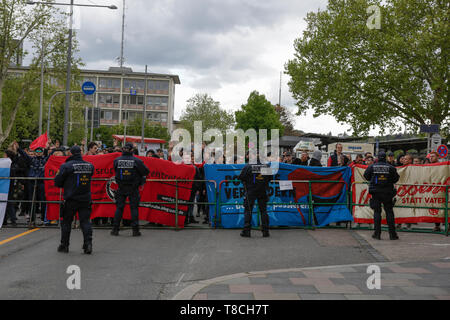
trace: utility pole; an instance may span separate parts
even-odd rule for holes
[[[43,111],[43,105],[44,93],[43,95],[44,87],[44,68],[45,48],[45,40],[43,37],[42,41],[41,62],[41,74],[40,93],[40,100],[39,119],[39,136],[43,135],[42,134]]]
[[[71,0],[70,5],[70,12],[69,35],[68,44],[67,67],[66,90],[65,102],[64,117],[63,141],[63,146],[68,146],[68,129],[69,115],[70,99],[71,77],[71,68],[72,52],[73,22],[73,8],[74,0]]]
[[[145,128],[146,114],[147,94],[147,75],[148,67],[146,64],[145,69],[145,78],[144,83],[145,81],[144,96],[144,104],[143,108],[144,108],[143,112],[142,121],[142,126],[141,131],[142,137],[141,146],[141,150],[142,152],[146,151],[144,149]]]
[[[281,108],[281,94],[282,78],[282,72],[280,72],[280,79],[279,94],[279,105]]]
[[[125,22],[125,0],[123,0],[123,8],[122,25],[122,31],[121,48],[121,54],[119,60],[120,58],[119,64],[120,62],[120,67],[122,70],[124,63],[124,40]]]

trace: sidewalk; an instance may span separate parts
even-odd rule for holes
[[[262,271],[236,274],[198,282],[190,285],[173,297],[173,300],[405,300],[450,300],[450,260],[441,260],[426,262],[379,263],[311,268]],[[369,265],[378,265],[381,270],[381,289],[370,290],[367,285],[368,279],[374,274],[366,272]]]

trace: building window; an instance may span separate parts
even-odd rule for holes
[[[161,122],[167,122],[168,116],[168,114],[166,113],[161,113]]]
[[[110,78],[100,78],[99,83],[99,88],[108,89],[120,89],[120,79]]]
[[[144,90],[145,88],[145,81],[143,80],[125,79],[124,82],[124,90],[128,90],[127,91],[131,89],[140,90]]]
[[[147,115],[147,119],[150,121],[155,121],[159,122],[161,119],[161,113],[155,112],[148,112]]]
[[[167,107],[168,105],[168,97],[150,96],[148,96],[147,99],[147,104],[153,106],[163,106]]]
[[[100,94],[99,97],[99,103],[102,104],[119,104],[120,98],[120,97],[117,93],[116,95],[106,94]]]
[[[151,80],[149,81],[148,82],[148,88],[149,90],[153,90],[168,91],[169,89],[169,81],[159,80]]]

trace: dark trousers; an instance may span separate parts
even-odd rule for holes
[[[269,225],[269,218],[267,212],[267,196],[263,194],[262,196],[249,194],[244,198],[244,231],[250,231],[251,229],[252,212],[256,199],[258,202],[258,204],[261,215],[261,221],[262,231],[268,231]]]
[[[140,199],[139,191],[137,186],[131,186],[121,185],[118,190],[115,197],[116,201],[116,210],[114,220],[114,228],[119,228],[126,202],[126,200],[128,197],[130,202],[131,218],[131,225],[133,229],[137,229],[139,226],[139,211],[138,211]]]
[[[71,226],[76,213],[78,212],[79,217],[80,221],[80,226],[82,230],[84,240],[84,244],[92,244],[92,228],[90,220],[91,210],[91,206],[90,202],[82,202],[69,200],[64,203],[61,214],[62,218],[61,225],[61,244],[68,246],[70,241]]]
[[[396,235],[395,226],[395,219],[393,209],[394,204],[393,203],[393,194],[372,194],[372,207],[374,210],[374,226],[376,235],[381,235],[381,223],[382,219],[381,215],[382,209],[381,205],[383,204],[386,214],[386,218],[388,225],[390,235]]]
[[[16,217],[16,203],[11,202],[7,202],[6,208],[5,211],[4,222],[7,222],[7,218],[9,218],[12,223],[16,223],[17,218]],[[10,201],[14,200],[14,180],[11,180],[8,195],[8,201]]]
[[[46,203],[44,203],[45,199],[45,189],[44,182],[41,180],[36,182],[34,181],[29,181],[28,187],[28,191],[29,201],[33,200],[33,193],[35,193],[34,195],[34,199],[35,201],[39,201],[41,202],[36,202],[34,206],[34,212],[32,212],[32,219],[34,222],[35,218],[35,214],[38,210],[41,214],[41,220],[43,221],[45,220],[46,208]],[[31,203],[30,206],[32,205]]]

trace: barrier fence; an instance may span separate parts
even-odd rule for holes
[[[178,224],[180,212],[179,205],[206,205],[208,209],[207,213],[209,216],[209,206],[214,205],[214,230],[221,222],[221,207],[226,205],[243,206],[245,203],[222,203],[221,191],[223,183],[242,182],[239,180],[222,180],[219,184],[219,189],[217,189],[217,182],[213,180],[164,179],[147,179],[146,183],[158,182],[175,183],[175,201],[168,201],[140,202],[140,206],[155,204],[175,205],[175,227],[167,227],[171,229],[179,230]],[[314,206],[346,205],[352,214],[354,206],[370,206],[369,204],[357,203],[353,203],[353,191],[356,184],[368,184],[368,182],[352,182],[350,190],[346,181],[312,180],[289,180],[293,183],[308,183],[308,209],[309,225],[296,227],[281,227],[284,228],[292,228],[309,229],[313,230],[317,227],[314,221]],[[214,201],[203,202],[187,201],[179,199],[178,194],[179,182],[194,182],[214,184]],[[345,188],[344,192],[348,192],[347,202],[323,203],[313,201],[312,186],[315,183],[345,183]],[[31,229],[35,227],[36,217],[36,205],[41,203],[50,204],[63,204],[62,193],[62,189],[59,189],[59,201],[48,201],[36,200],[36,192],[38,181],[52,180],[55,178],[11,177],[0,177],[0,180],[9,180],[34,181],[33,188],[33,193],[30,200],[25,199],[11,200],[0,200],[0,203],[31,203],[30,219],[27,226]],[[445,228],[444,232],[435,232],[428,229],[414,228],[411,230],[397,230],[405,232],[423,232],[449,235],[448,199],[449,185],[409,184],[395,184],[399,186],[424,187],[439,187],[445,189],[445,207],[415,206],[407,206],[395,205],[394,208],[427,209],[431,209],[444,210],[444,222]],[[306,203],[290,202],[285,203],[279,202],[268,202],[267,205],[288,205],[298,207]],[[91,204],[115,204],[115,201],[95,201]],[[111,178],[93,178],[92,181],[109,181]],[[259,226],[261,220],[258,206],[256,206]],[[278,183],[285,180],[271,180],[270,183]],[[362,227],[350,227],[353,229],[369,229]],[[204,228],[211,228],[210,225]],[[219,211],[219,216],[216,215]]]

